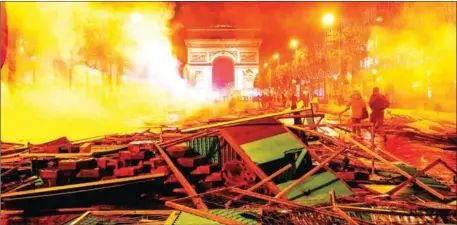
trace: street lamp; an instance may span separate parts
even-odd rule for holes
[[[139,20],[140,22],[142,17],[141,14],[137,12],[133,12],[131,15],[131,20],[135,23],[139,22]]]
[[[280,57],[279,53],[275,53],[273,56],[273,59],[277,60],[277,62],[275,72],[275,77],[278,78],[279,74],[279,61]]]
[[[264,68],[268,67],[268,63],[264,62],[266,63],[263,64]]]
[[[277,53],[276,52],[273,56],[274,59],[277,60],[279,59],[279,54]]]
[[[322,20],[324,24],[325,25],[330,26],[334,23],[334,19],[335,19],[333,14],[328,13],[327,15],[326,13],[322,19]]]
[[[294,39],[292,39],[289,43],[289,45],[292,49],[296,49],[298,46],[298,41]]]
[[[295,39],[291,39],[293,40],[290,40],[289,44],[290,48],[292,48],[294,50],[293,63],[292,65],[293,73],[295,73],[296,76],[297,74],[297,72],[298,68],[297,70],[298,65],[296,64],[298,64],[297,59],[298,61],[297,53],[297,49],[299,45],[299,42]]]
[[[329,32],[332,32],[332,27],[335,21],[335,16],[329,12],[322,17],[322,21],[325,26],[329,27]],[[339,43],[339,47],[340,51],[342,49],[341,42],[341,38],[338,38]],[[335,78],[334,76],[335,82],[334,80],[335,85],[334,90],[335,88],[335,94],[337,91],[337,83]],[[340,74],[342,71],[342,65],[340,64],[339,67]],[[340,54],[340,62],[341,64],[342,62],[342,54]],[[341,22],[339,23],[340,27],[340,33],[342,33],[341,30]],[[324,78],[324,87],[326,87],[326,83],[325,85],[326,80]],[[327,48],[326,46],[326,50],[327,52]],[[327,91],[324,93],[328,93]],[[327,96],[327,94],[324,95]],[[337,76],[336,78],[338,78]]]

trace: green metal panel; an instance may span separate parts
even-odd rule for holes
[[[255,225],[253,224],[258,224],[258,221],[249,217],[242,215],[250,211],[243,210],[231,209],[213,209],[208,212],[210,213],[217,216],[223,217],[229,219],[238,221],[245,224],[250,224]],[[251,210],[251,212],[256,212],[253,210]]]
[[[285,153],[293,150],[297,150],[304,149],[304,147],[291,133],[287,132],[287,133],[280,134],[245,144],[240,146],[246,153],[250,157],[252,161],[258,164],[261,164],[282,158],[283,158]]]
[[[243,215],[244,213],[249,212],[245,210],[227,209],[212,209],[207,212],[216,216],[228,219],[238,221],[245,224],[258,224],[257,220],[252,219]],[[173,224],[176,225],[185,225],[189,224],[194,225],[217,225],[221,223],[198,216],[184,212],[181,212]]]
[[[336,196],[342,196],[340,195],[351,196],[355,194],[337,177],[333,173],[329,172],[324,172],[322,173],[313,175],[305,180],[290,191],[287,195],[288,198],[300,204],[310,206],[321,204],[329,202],[329,192],[332,188],[334,190]],[[292,180],[287,182],[276,185],[282,190],[294,182],[296,180]],[[310,194],[306,194],[309,190]]]
[[[218,137],[202,137],[188,142],[188,146],[201,155],[207,157],[210,161],[215,163],[219,165],[220,163],[220,152],[219,141]]]
[[[442,184],[434,179],[425,174],[421,176],[416,179],[418,180],[429,186],[433,188],[439,188],[447,190],[449,190],[449,186],[448,188],[447,186]],[[412,176],[420,171],[415,168],[411,167],[410,167],[400,163],[395,165]]]
[[[209,225],[218,225],[221,224],[217,222],[212,220],[207,219],[203,217],[198,216],[184,212],[180,212],[179,216],[176,219],[173,224],[176,225],[204,225],[202,224]]]

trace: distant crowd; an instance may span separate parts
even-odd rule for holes
[[[374,126],[376,131],[383,135],[384,140],[387,140],[383,130],[384,118],[384,111],[390,106],[390,102],[386,96],[381,93],[378,87],[374,87],[368,102],[372,114],[368,114],[367,105],[360,92],[356,90],[351,93],[349,101],[344,101],[343,95],[337,96],[337,105],[345,105],[346,107],[343,111],[339,113],[340,116],[347,111],[351,110],[351,121],[353,126],[352,130],[354,134],[360,136],[361,134],[361,122],[369,118],[369,120]],[[310,94],[305,91],[297,97],[297,95],[284,93],[280,94],[271,94],[266,92],[259,96],[253,98],[253,101],[263,108],[269,108],[273,106],[273,104],[279,105],[283,108],[287,108],[296,109],[301,100],[300,107],[304,107],[306,108],[311,107],[315,113],[319,112],[319,99],[317,95],[310,96]]]

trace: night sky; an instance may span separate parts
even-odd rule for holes
[[[292,58],[292,50],[288,48],[288,43],[291,38],[296,38],[303,44],[309,45],[322,39],[325,30],[321,18],[326,13],[332,13],[336,16],[347,17],[355,17],[360,16],[362,11],[378,3],[372,2],[178,2],[176,8],[175,17],[172,21],[172,26],[177,27],[172,37],[176,54],[182,62],[187,62],[186,49],[184,44],[185,34],[185,29],[196,28],[208,28],[215,25],[231,25],[237,28],[255,28],[261,31],[259,36],[263,41],[260,50],[260,63],[268,61],[275,52],[280,52],[282,61],[283,60]]]

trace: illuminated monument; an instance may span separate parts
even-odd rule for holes
[[[259,30],[253,29],[236,29],[230,26],[224,25],[220,25],[207,29],[188,29],[185,43],[187,47],[188,63],[186,66],[186,75],[190,82],[196,87],[209,90],[234,89],[239,90],[253,88],[254,79],[259,70],[259,48],[261,44],[261,39],[257,38]]]

